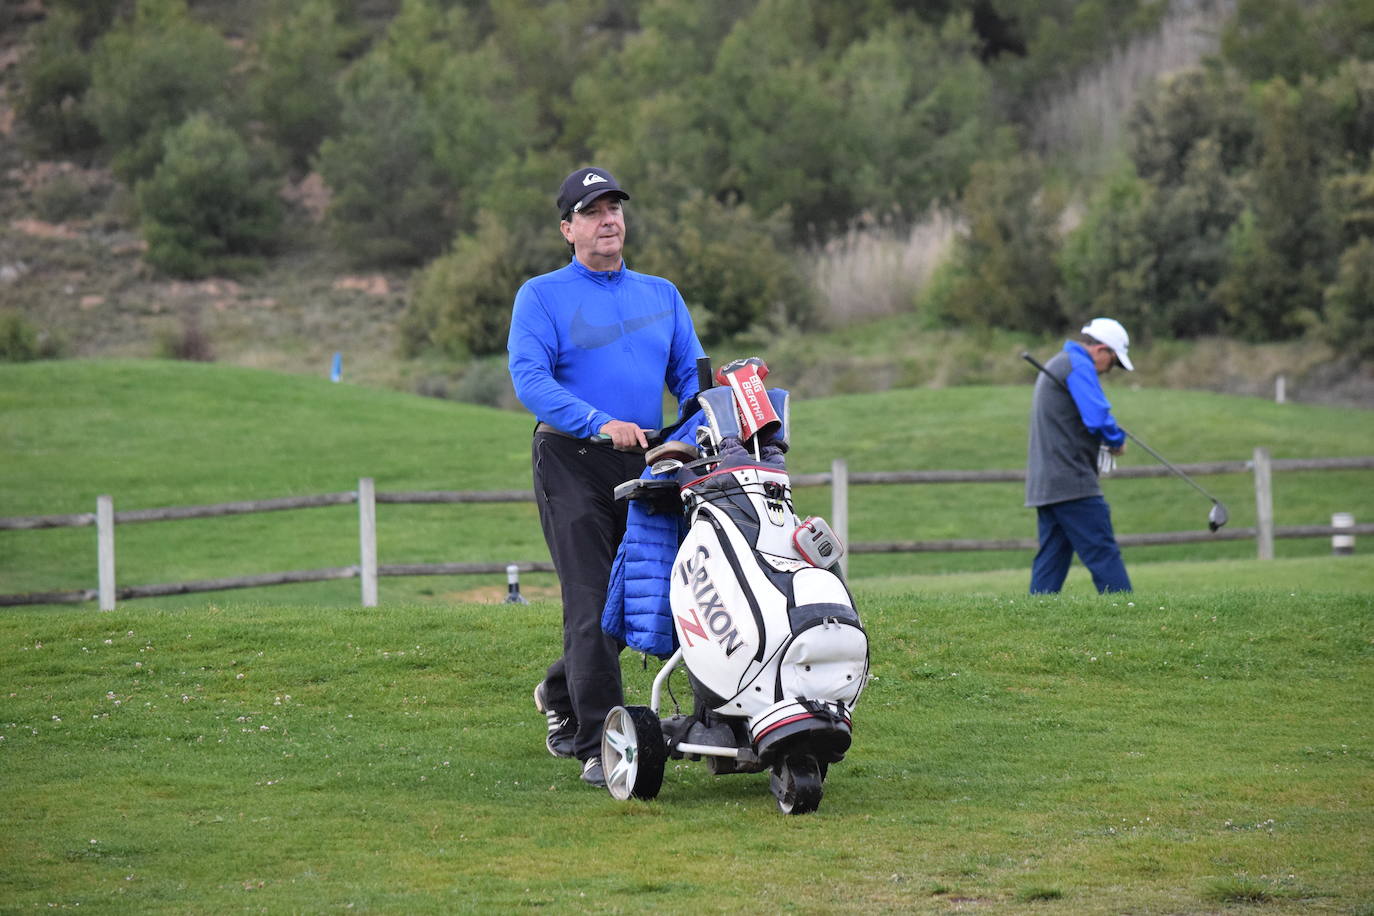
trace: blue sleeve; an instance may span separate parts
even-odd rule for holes
[[[1080,417],[1086,428],[1113,447],[1120,446],[1126,439],[1125,433],[1119,427],[1111,412],[1111,405],[1106,397],[1091,358],[1081,347],[1066,344],[1065,349],[1070,355],[1071,369],[1066,380],[1069,391],[1077,407]]]
[[[695,332],[693,320],[679,291],[673,287],[676,309],[676,314],[670,360],[665,381],[680,406],[698,393],[699,387],[696,368],[697,360],[706,354]]]
[[[516,293],[508,342],[509,369],[516,395],[535,417],[575,436],[590,437],[614,417],[577,397],[554,378],[559,330],[536,290],[527,282]]]

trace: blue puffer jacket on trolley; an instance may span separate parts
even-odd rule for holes
[[[686,519],[682,512],[654,512],[650,504],[640,500],[629,500],[627,528],[613,563],[602,620],[603,631],[625,643],[630,648],[665,660],[678,648],[669,601],[670,574],[677,550],[686,532]],[[698,411],[683,421],[664,440],[696,444],[698,428],[707,422],[705,411]],[[766,392],[779,417],[786,416],[788,392],[784,389],[770,389]],[[640,480],[674,480],[673,472],[656,475],[647,467]]]

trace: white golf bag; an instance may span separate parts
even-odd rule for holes
[[[601,757],[612,796],[650,798],[657,796],[666,758],[704,758],[714,774],[771,771],[771,788],[783,813],[805,813],[818,808],[829,765],[842,760],[852,741],[852,712],[868,679],[868,643],[850,594],[837,570],[842,547],[820,518],[798,519],[794,513],[789,478],[782,457],[788,445],[786,394],[762,389],[763,363],[750,359],[725,366],[718,377],[726,384],[704,390],[698,397],[703,415],[694,445],[670,442],[648,453],[653,470],[672,479],[642,479],[622,484],[617,496],[655,501],[660,511],[684,512],[687,530],[672,565],[669,599],[678,649],[655,678],[650,707],[617,707],[608,715]],[[685,665],[693,699],[693,711],[659,718],[661,692],[678,666]]]

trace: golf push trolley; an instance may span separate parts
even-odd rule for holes
[[[784,814],[804,814],[818,809],[829,766],[842,760],[852,743],[852,713],[869,677],[868,641],[851,596],[837,569],[842,547],[822,518],[796,518],[784,459],[789,429],[787,392],[763,387],[768,368],[756,357],[724,365],[712,379],[709,360],[701,360],[700,410],[667,441],[646,454],[647,475],[617,487],[616,498],[635,500],[647,513],[674,516],[683,534],[669,573],[668,603],[677,647],[654,678],[649,706],[618,706],[608,713],[600,752],[609,793],[619,800],[656,798],[668,759],[703,759],[709,772],[716,775],[770,771],[770,788]],[[677,669],[685,668],[693,703],[691,711],[661,715],[663,697]]]

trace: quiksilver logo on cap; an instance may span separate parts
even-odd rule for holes
[[[594,172],[589,172],[584,178],[582,182],[584,187],[599,182],[605,182],[607,179],[600,175]]]

